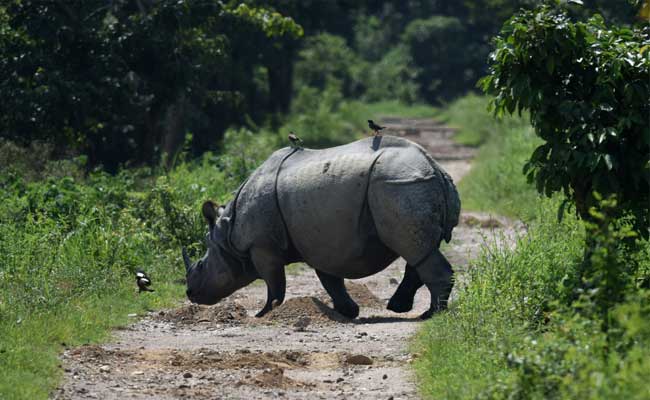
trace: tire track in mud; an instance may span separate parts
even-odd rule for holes
[[[361,309],[360,317],[352,322],[335,313],[313,270],[303,265],[287,277],[287,301],[261,320],[251,316],[265,304],[266,292],[264,285],[252,285],[237,292],[226,301],[211,307],[184,304],[176,309],[150,313],[137,323],[115,332],[113,341],[102,345],[83,346],[66,351],[61,357],[65,375],[64,382],[51,396],[56,399],[177,399],[181,398],[204,399],[414,399],[419,397],[409,364],[414,360],[408,351],[408,342],[421,323],[416,317],[428,308],[428,293],[423,289],[417,293],[413,310],[406,314],[396,314],[384,309],[401,279],[405,264],[401,258],[385,270],[374,276],[345,283]],[[457,182],[469,171],[474,149],[455,144],[452,140],[453,130],[428,119],[386,119],[382,121],[388,128],[386,134],[400,135],[421,144]],[[463,213],[460,225],[454,229],[454,238],[443,250],[457,273],[457,287],[462,285],[468,262],[486,238],[513,237],[520,228],[506,219],[479,213]]]

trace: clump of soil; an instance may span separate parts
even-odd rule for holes
[[[345,285],[349,293],[352,298],[360,307],[375,308],[380,309],[384,308],[385,304],[370,291],[365,285],[347,281]]]
[[[300,320],[308,320],[310,324],[324,324],[334,322],[348,322],[350,320],[329,307],[319,299],[314,297],[297,297],[286,300],[283,304],[276,307],[263,317],[265,320],[287,324],[294,324]]]
[[[229,324],[238,324],[245,320],[248,316],[245,308],[234,301],[225,301],[212,306],[208,306],[193,304],[187,305],[177,309],[166,311],[161,311],[158,315],[157,319],[163,321],[178,324],[212,323]]]
[[[259,387],[268,388],[283,388],[307,386],[304,383],[298,382],[284,375],[284,369],[275,366],[274,368],[266,369],[248,381],[241,380],[238,384],[252,384]]]
[[[500,221],[492,217],[489,217],[485,219],[480,219],[472,215],[468,215],[463,217],[462,222],[466,225],[472,227],[479,227],[489,229],[501,228],[504,225]]]
[[[238,370],[244,369],[267,370],[276,368],[287,369],[292,369],[305,366],[309,364],[308,357],[303,353],[292,351],[270,352],[252,352],[243,350],[233,353],[219,352],[202,349],[204,350],[191,352],[175,352],[165,355],[159,355],[149,356],[149,360],[159,359],[162,363],[185,370],[233,369]]]

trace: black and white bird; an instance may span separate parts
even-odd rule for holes
[[[136,273],[136,282],[139,289],[139,293],[143,292],[154,292],[154,290],[149,288],[151,284],[151,279],[147,276],[145,272],[139,269]]]
[[[303,142],[293,131],[290,131],[288,138],[291,143],[293,147],[301,147],[301,146]]]
[[[368,125],[370,129],[374,131],[375,135],[378,135],[381,130],[385,129],[385,127],[384,126],[380,126],[376,124],[375,124],[373,120],[368,120]]]

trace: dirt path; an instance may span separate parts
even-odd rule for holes
[[[409,339],[416,331],[420,323],[417,316],[428,308],[428,293],[423,289],[418,292],[413,311],[407,314],[396,314],[385,310],[385,305],[396,288],[404,270],[404,261],[399,259],[385,271],[369,278],[345,282],[362,309],[360,318],[348,322],[328,307],[329,301],[314,272],[306,266],[292,267],[293,273],[287,277],[287,301],[261,320],[251,317],[265,302],[266,290],[262,284],[254,284],[238,292],[227,301],[212,307],[205,307],[186,304],[177,309],[151,313],[139,322],[115,333],[115,341],[99,346],[85,346],[67,351],[61,356],[66,380],[52,396],[57,399],[151,399],[189,398],[194,399],[415,399],[419,396],[408,364],[412,361],[407,349]],[[453,131],[430,120],[384,119],[390,134],[402,135],[425,146],[456,181],[469,171],[473,150],[457,145],[450,140]],[[503,233],[512,237],[515,228],[508,220],[477,213],[462,215],[462,222],[454,231],[454,240],[443,250],[454,267],[461,284],[469,260],[486,238],[496,237]]]

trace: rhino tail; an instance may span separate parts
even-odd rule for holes
[[[443,186],[444,190],[446,207],[443,228],[443,238],[447,243],[451,240],[453,228],[458,225],[459,221],[461,205],[460,199],[455,185],[452,178],[444,171],[440,169],[443,179]]]

